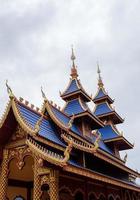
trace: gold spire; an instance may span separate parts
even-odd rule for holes
[[[102,81],[101,74],[101,72],[98,61],[97,63],[97,67],[98,79],[98,84],[99,88],[103,88],[104,85]]]
[[[75,62],[74,62],[76,58],[74,54],[73,45],[72,47],[72,51],[71,58],[72,62],[71,75],[72,79],[77,78],[78,77],[77,68],[75,65]]]
[[[45,102],[46,100],[47,102],[47,98],[43,90],[43,87],[41,85],[41,90],[42,96]]]
[[[8,84],[8,80],[6,80],[7,93],[8,93],[10,99],[13,99],[14,98],[14,94],[13,94],[12,90]]]

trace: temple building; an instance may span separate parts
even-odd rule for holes
[[[41,87],[43,103],[42,108],[38,108],[22,98],[17,98],[7,82],[6,83],[7,90],[9,97],[9,101],[0,122],[0,200],[140,200],[140,187],[136,182],[136,178],[140,178],[139,172],[132,169],[126,165],[127,159],[127,153],[123,159],[120,155],[120,151],[133,149],[134,145],[129,142],[124,136],[122,132],[118,130],[117,125],[124,122],[123,118],[118,114],[113,105],[114,101],[107,92],[103,83],[100,70],[98,65],[98,85],[97,92],[94,98],[87,93],[82,85],[78,75],[77,68],[75,64],[75,56],[72,48],[72,53],[71,57],[72,63],[69,83],[62,93],[60,91],[60,96],[64,101],[64,105],[62,109],[55,103],[49,100]],[[89,107],[89,102],[92,107]]]

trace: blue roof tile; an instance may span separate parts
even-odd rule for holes
[[[80,104],[79,100],[77,99],[73,99],[75,100],[71,100],[70,103],[69,101],[64,110],[65,114],[66,113],[69,115],[81,113],[85,111]],[[86,109],[87,108],[86,104],[82,105],[86,107],[83,107]]]
[[[62,146],[65,146],[65,144],[61,141],[57,135],[58,134],[56,130],[52,121],[45,119],[43,119],[41,124],[40,127],[39,135],[53,142]],[[19,104],[18,103],[18,107],[20,112],[27,122],[34,128],[34,127],[36,123],[39,120],[40,116],[40,115]]]
[[[111,154],[114,154],[112,150],[102,141],[104,140],[101,140],[99,144],[99,148]]]
[[[100,88],[97,95],[94,99],[95,100],[99,98],[101,98],[105,96],[106,96],[106,95],[102,88]]]
[[[44,118],[41,123],[40,128],[39,135],[55,143],[65,147],[66,146],[61,140],[58,136],[57,130],[55,128],[54,123],[50,120],[48,120]],[[18,108],[21,114],[30,125],[34,128],[35,125],[38,120],[39,120],[40,116],[40,115],[32,111],[26,107],[20,104],[18,104]],[[70,118],[54,107],[52,107],[56,117],[60,119],[66,126],[68,123]],[[112,154],[112,152],[102,140],[101,140],[99,145],[101,149],[111,154]],[[75,124],[72,125],[71,130],[78,134],[82,136],[82,134]],[[93,143],[95,140],[95,138],[93,138]]]
[[[118,137],[118,135],[113,129],[111,126],[112,125],[108,125],[103,128],[99,129],[100,134],[101,133],[103,141],[104,140]]]
[[[108,105],[106,102],[98,105],[97,105],[95,110],[94,113],[96,116],[108,113],[113,111]]]
[[[52,110],[58,120],[60,120],[62,124],[63,122],[64,125],[68,125],[69,121],[70,121],[70,117],[66,116],[66,115],[56,108],[52,106]],[[71,129],[72,131],[79,135],[83,135],[82,134],[78,127],[73,123]]]
[[[66,91],[62,94],[65,95],[67,95],[68,94],[76,91],[80,89],[78,87],[75,79],[73,79],[70,84]]]

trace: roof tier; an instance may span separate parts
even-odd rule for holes
[[[117,113],[108,103],[109,102],[103,102],[101,103],[96,105],[95,107],[94,114],[98,117],[100,117],[98,118],[104,121],[107,120],[113,120],[111,121],[115,124],[123,123],[124,120],[120,117]]]
[[[91,100],[91,98],[87,93],[82,86],[82,84],[81,84],[79,79],[78,78],[77,66],[76,66],[74,61],[75,61],[76,58],[74,54],[73,47],[72,50],[71,60],[72,60],[71,74],[70,74],[71,76],[68,86],[65,90],[61,95],[62,99],[66,101],[67,101],[80,97],[86,102],[92,101]]]
[[[104,126],[104,124],[93,114],[92,113],[89,108],[87,104],[82,100],[79,98],[72,100],[67,102],[63,110],[64,112],[70,116],[73,116],[75,121],[79,121],[80,120],[81,122],[81,118],[84,118],[84,121],[87,121],[90,125],[92,129],[93,130]]]
[[[105,101],[106,101],[110,104],[111,104],[115,101],[109,96],[108,95],[104,88],[102,87],[98,89],[98,91],[93,100],[94,103],[99,103]]]
[[[104,143],[109,144],[115,144],[120,151],[123,150],[132,149],[133,147],[133,145],[125,138],[123,136],[117,129],[114,125],[107,125],[103,128],[99,129],[100,134],[101,132],[102,138],[104,141]]]
[[[47,118],[44,116],[41,123],[39,133],[38,131],[38,135],[44,138],[53,142],[62,146],[66,146],[65,145],[62,141],[61,142],[60,135],[56,129],[52,120],[48,118]],[[31,108],[25,106],[25,105],[20,103],[20,102],[17,103],[17,107],[19,110],[20,114],[30,127],[31,125],[33,128],[41,116],[41,114],[33,112],[34,111],[29,109]]]
[[[66,101],[67,101],[80,97],[86,102],[92,101],[91,100],[91,98],[86,92],[83,88],[80,82],[81,81],[76,78],[72,79],[71,78],[67,88],[66,89],[61,95],[62,99]]]

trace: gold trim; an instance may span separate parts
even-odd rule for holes
[[[11,100],[9,100],[9,101],[4,112],[0,121],[0,129],[2,127],[7,117],[10,110],[12,103],[11,105]]]
[[[61,95],[61,97],[65,94],[63,93],[67,93],[66,92],[70,86],[72,81],[73,80],[75,80],[70,78],[68,85],[64,91]]]
[[[115,185],[120,187],[129,189],[134,190],[140,192],[140,188],[138,188],[134,186],[130,185],[123,181],[115,179],[115,178],[105,176],[105,175],[98,174],[93,172],[91,172],[85,169],[80,168],[80,169],[74,166],[67,165],[65,168],[66,171],[76,174],[87,177],[91,179],[92,179],[104,182],[110,184]]]
[[[41,117],[37,122],[34,128],[28,123],[27,122],[23,117],[20,112],[17,106],[16,98],[15,100],[14,98],[11,100],[13,112],[17,121],[23,129],[25,131],[31,135],[35,135],[39,132],[40,128],[40,125],[42,121],[43,118],[43,114]]]
[[[74,92],[72,92],[70,93],[65,95],[61,95],[61,96],[65,101],[65,98],[67,98],[71,96],[72,94],[74,96],[75,95],[79,93],[80,93],[87,99],[89,100],[87,101],[91,101],[92,100],[90,96],[86,94],[83,90],[80,89]]]
[[[71,141],[71,138],[73,141],[73,147],[76,147],[74,148],[79,149],[83,151],[91,153],[95,153],[97,150],[99,146],[100,136],[101,135],[97,136],[97,137],[94,143],[94,145],[88,145],[90,144],[83,142],[75,140],[77,139],[72,138],[71,137],[71,135],[69,138],[69,135],[64,133],[62,134],[61,135],[61,136],[67,144],[68,143]]]
[[[64,141],[68,143],[71,138],[73,141],[73,147],[81,150],[86,152],[93,153],[95,154],[93,155],[101,159],[106,161],[106,162],[110,163],[115,166],[119,168],[123,169],[123,170],[128,172],[134,174],[139,177],[140,175],[136,172],[132,170],[126,166],[124,165],[124,161],[122,160],[117,159],[119,158],[114,157],[111,155],[105,152],[98,148],[99,149],[97,149],[91,144],[85,141],[76,141],[76,139],[65,133],[62,133],[61,136],[64,140]],[[94,150],[96,149],[96,151]]]
[[[129,145],[132,149],[134,147],[131,143],[126,140],[123,136],[118,136],[120,137],[109,139],[105,139],[104,141],[105,143],[118,141],[122,140],[128,144],[128,147]]]
[[[51,108],[51,106],[52,106],[54,105],[50,105],[49,101],[47,99],[45,102],[46,108],[50,116],[53,120],[54,121],[55,121],[57,125],[61,128],[62,128],[67,131],[71,128],[72,124],[71,123],[69,124],[68,122],[68,126],[65,125],[61,122],[60,121],[55,115]],[[60,110],[57,111],[62,112]],[[70,123],[71,118],[69,121]],[[53,108],[56,109],[58,108]]]
[[[64,156],[62,156],[51,151],[46,149],[33,140],[34,139],[28,138],[30,139],[27,139],[26,143],[29,147],[33,153],[33,154],[38,155],[43,159],[53,164],[63,167],[67,164],[67,160],[68,161],[70,157],[70,153],[72,149],[73,145],[73,141],[71,140],[68,144],[68,145],[65,150],[64,152]]]

